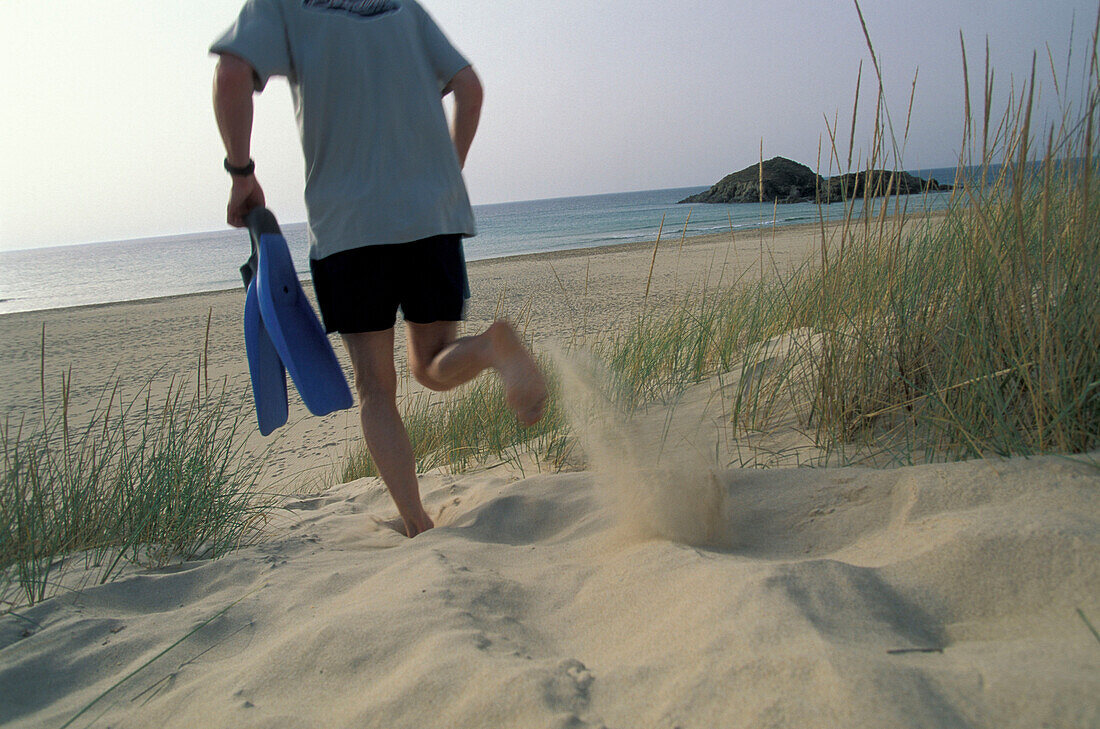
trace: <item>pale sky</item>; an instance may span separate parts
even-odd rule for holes
[[[863,99],[870,103],[875,90],[869,56],[852,0],[556,0],[421,0],[423,4],[481,75],[486,92],[482,123],[467,165],[466,178],[474,204],[637,190],[707,185],[757,160],[762,138],[765,157],[783,155],[815,167],[826,115],[848,129],[860,60],[865,60]],[[0,0],[0,132],[0,250],[223,229],[228,180],[210,102],[213,61],[205,49],[234,20],[242,0]],[[974,84],[980,76],[987,36],[1001,93],[1030,75],[1032,53],[1038,51],[1045,114],[1057,107],[1046,46],[1063,73],[1075,13],[1074,83],[1061,92],[1080,105],[1081,77],[1097,12],[1096,0],[863,0],[862,7],[880,60],[894,121],[903,126],[913,75],[920,67],[915,106],[903,166],[908,169],[954,166],[962,138],[963,92],[959,31],[966,36]],[[304,220],[303,167],[287,84],[279,80],[258,97],[252,149],[269,205],[285,223]],[[874,108],[864,103],[861,119],[868,125]],[[870,144],[865,125],[856,146]]]

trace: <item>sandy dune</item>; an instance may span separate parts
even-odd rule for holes
[[[88,710],[74,726],[140,727],[853,727],[1090,727],[1100,723],[1100,645],[1076,610],[1100,623],[1100,477],[1096,468],[1057,458],[927,466],[885,472],[853,469],[728,471],[716,475],[725,503],[715,544],[700,547],[633,533],[605,499],[617,475],[598,470],[514,480],[506,475],[426,476],[427,503],[441,527],[408,541],[384,523],[396,515],[377,481],[353,482],[318,497],[289,502],[269,541],[220,560],[142,573],[25,611],[38,628],[9,618],[0,622],[0,722],[11,727],[58,727],[124,676],[143,668]],[[680,493],[686,484],[665,481],[638,486]],[[151,659],[212,617],[211,621],[159,658]]]

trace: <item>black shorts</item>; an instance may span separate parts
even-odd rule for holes
[[[310,262],[313,284],[326,331],[345,334],[386,330],[395,326],[398,307],[406,321],[421,323],[462,320],[469,291],[461,235],[437,236],[403,244],[366,246],[338,253]]]

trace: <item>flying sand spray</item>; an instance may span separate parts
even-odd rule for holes
[[[553,351],[552,356],[561,376],[563,404],[573,430],[595,475],[598,493],[616,517],[617,526],[623,537],[630,540],[663,539],[696,546],[719,545],[728,541],[728,518],[725,489],[698,446],[701,440],[691,436],[670,420],[662,421],[659,427],[622,413],[606,394],[610,375],[592,358],[584,354]]]

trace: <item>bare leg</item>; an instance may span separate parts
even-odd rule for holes
[[[544,413],[547,391],[545,382],[533,358],[523,345],[511,325],[503,321],[496,321],[481,335],[456,339],[457,322],[437,322],[429,324],[407,323],[410,368],[417,380],[431,389],[439,391],[449,390],[472,379],[485,369],[492,368],[500,374],[504,383],[507,401],[521,423],[529,426],[541,419]]]
[[[361,424],[368,449],[404,521],[407,535],[412,537],[435,526],[422,505],[411,445],[396,405],[396,391],[397,381],[393,357],[394,329],[342,336],[351,358],[355,375],[355,384],[360,403]]]

